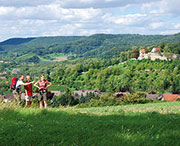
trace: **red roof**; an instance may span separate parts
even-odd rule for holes
[[[156,48],[157,52],[158,51],[162,48]]]
[[[146,53],[146,49],[141,49],[140,52],[142,53]]]
[[[163,94],[164,100],[169,101],[176,101],[176,99],[180,98],[180,95],[176,94]]]

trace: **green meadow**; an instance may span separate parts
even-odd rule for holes
[[[143,104],[129,105],[106,107],[89,108],[65,107],[43,109],[35,108],[28,108],[16,107],[9,104],[0,104],[0,145],[47,145],[54,146],[52,145],[83,146],[105,146],[130,145],[128,146],[137,145],[150,145],[148,146],[157,145],[180,145],[180,102],[164,102],[160,103],[155,103]]]

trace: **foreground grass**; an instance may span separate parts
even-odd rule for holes
[[[129,105],[112,107],[90,108],[77,108],[73,107],[53,109],[42,110],[34,108],[27,109],[21,108],[8,108],[1,104],[0,111],[0,145],[71,145],[104,145],[144,145],[180,145],[180,102],[166,102],[164,103],[155,103],[140,105]]]

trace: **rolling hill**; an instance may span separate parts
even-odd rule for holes
[[[150,35],[128,34],[120,34],[116,35],[112,34],[97,34],[89,36],[66,36],[48,37],[26,38],[12,38],[2,42],[0,42],[0,54],[5,55],[9,57],[13,57],[15,55],[21,56],[24,55],[32,54],[40,56],[44,56],[48,54],[59,53],[70,54],[77,57],[99,57],[108,58],[115,57],[119,56],[120,52],[131,50],[132,46],[144,47],[149,46],[157,46],[161,43],[163,42],[164,44],[173,43],[179,43],[180,41],[180,33],[172,35]]]

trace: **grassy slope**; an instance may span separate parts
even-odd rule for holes
[[[130,105],[113,107],[91,108],[80,109],[72,107],[56,109],[41,110],[36,108],[26,109],[20,108],[8,110],[1,105],[0,108],[0,141],[1,145],[91,145],[155,145],[180,145],[180,102],[167,102],[165,103],[159,103],[140,105]]]
[[[18,57],[15,59],[20,61],[21,60],[25,60],[34,56],[36,56],[36,54],[32,53],[28,53],[30,54],[26,54]],[[54,59],[58,57],[67,57],[67,55],[65,55],[62,53],[54,53],[46,55],[47,56],[48,56],[52,59]],[[40,58],[40,62],[49,62],[53,60],[42,58],[44,57],[38,56]]]

